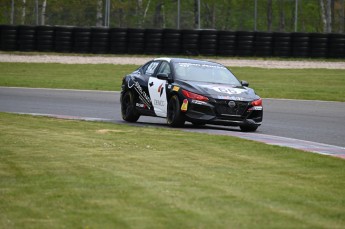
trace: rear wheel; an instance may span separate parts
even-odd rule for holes
[[[177,96],[175,95],[170,98],[168,105],[167,118],[167,122],[169,126],[174,127],[181,127],[184,125],[185,121],[185,120],[181,112],[180,107],[181,105]]]
[[[253,132],[257,130],[258,126],[246,125],[248,126],[240,126],[241,131],[246,132]]]
[[[135,107],[134,96],[132,92],[130,91],[128,91],[124,93],[124,94],[121,101],[121,111],[123,120],[130,122],[135,122],[139,119],[140,115],[137,111]]]

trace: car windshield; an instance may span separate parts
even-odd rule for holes
[[[180,80],[204,82],[213,83],[228,84],[236,86],[242,86],[238,80],[228,69],[223,66],[210,63],[196,63],[178,62],[173,64],[175,72],[175,78]]]

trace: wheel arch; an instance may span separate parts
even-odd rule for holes
[[[172,91],[168,93],[167,98],[167,102],[169,102],[172,96],[173,97],[175,94],[177,96],[180,102],[182,102],[182,99],[180,93],[177,92],[179,91]]]

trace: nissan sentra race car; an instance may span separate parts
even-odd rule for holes
[[[125,121],[132,122],[136,122],[141,115],[146,116],[153,116],[166,118],[167,124],[173,127],[181,127],[187,121],[197,125],[213,124],[218,125],[239,126],[242,131],[255,131],[262,123],[263,114],[262,99],[251,89],[246,81],[240,81],[223,65],[213,62],[199,60],[178,58],[158,58],[150,61],[137,69],[123,78],[120,101],[122,117]]]

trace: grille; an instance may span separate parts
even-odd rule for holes
[[[229,100],[216,100],[216,110],[218,114],[223,115],[231,115],[242,116],[243,114],[246,110],[248,106],[248,102],[238,101],[234,101],[236,105],[233,107],[231,107],[227,104],[231,101]]]

